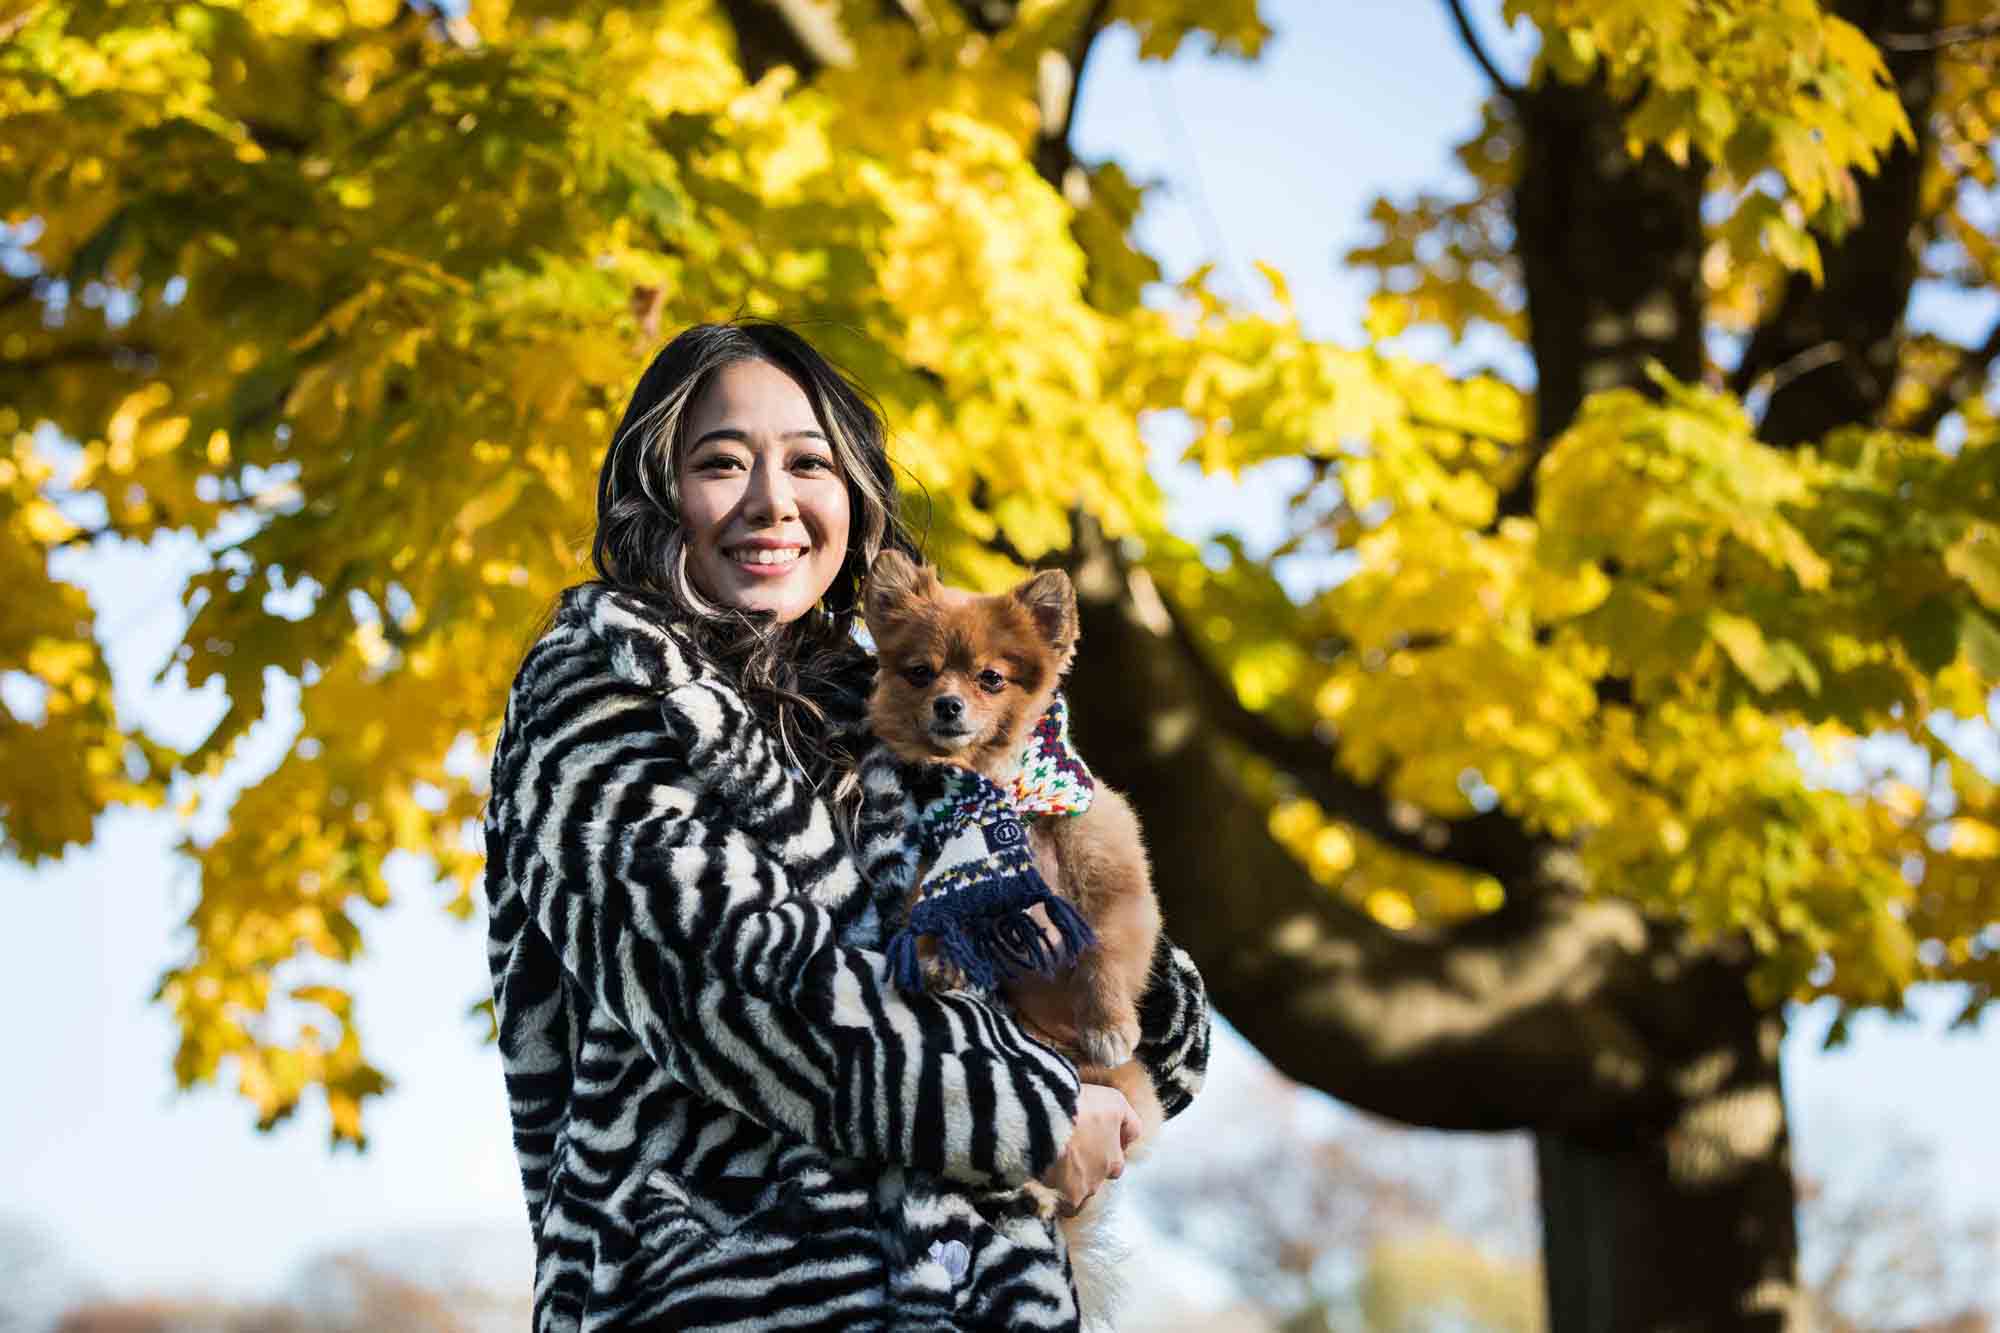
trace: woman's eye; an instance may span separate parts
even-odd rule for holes
[[[902,674],[912,685],[921,687],[931,682],[935,677],[935,672],[929,665],[917,664],[906,668]]]
[[[981,672],[977,678],[977,682],[984,691],[991,694],[996,694],[1002,691],[1006,684],[1005,678],[998,672],[990,668]]]
[[[715,472],[738,469],[743,465],[740,460],[729,454],[713,454],[695,463],[694,470],[698,472]]]
[[[817,455],[804,455],[793,466],[809,471],[830,473],[836,471],[835,465],[831,459]]]

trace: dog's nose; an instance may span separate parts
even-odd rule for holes
[[[961,698],[951,695],[941,695],[933,700],[934,717],[941,722],[957,722],[964,714],[964,703]]]

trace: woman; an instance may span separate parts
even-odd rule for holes
[[[487,820],[489,953],[515,1137],[537,1249],[535,1329],[858,1328],[1076,1328],[1074,1293],[1058,1232],[1017,1189],[1039,1176],[1075,1208],[1120,1168],[1133,1113],[1114,1089],[1081,1085],[1070,1062],[1032,1039],[999,1007],[970,995],[903,995],[886,980],[882,910],[836,829],[853,805],[870,662],[850,640],[860,574],[883,546],[909,547],[899,528],[881,421],[865,399],[794,333],[770,323],[691,328],[665,347],[642,378],[602,464],[593,560],[599,579],[570,589],[517,675],[497,745]],[[1193,1097],[1206,1064],[1208,1026],[1199,979],[1185,955],[1162,944],[1140,1052],[1171,1115]]]

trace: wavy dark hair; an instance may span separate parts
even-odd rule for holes
[[[740,320],[692,326],[671,339],[643,373],[610,443],[600,472],[591,559],[599,580],[653,603],[715,667],[736,681],[749,702],[769,721],[793,762],[817,787],[844,766],[824,704],[860,666],[863,658],[852,634],[864,575],[877,554],[891,548],[918,554],[900,514],[883,419],[874,399],[791,328],[768,320]],[[723,368],[754,359],[785,372],[805,394],[832,449],[850,501],[849,539],[842,564],[818,606],[791,622],[714,603],[689,579],[678,479],[687,411]]]

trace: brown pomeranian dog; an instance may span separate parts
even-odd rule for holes
[[[863,616],[877,648],[878,670],[869,713],[875,734],[903,761],[968,768],[1005,789],[1014,781],[1035,728],[1048,710],[1078,645],[1078,617],[1073,585],[1061,570],[1039,573],[1005,594],[986,596],[944,586],[932,571],[891,550],[875,559],[867,580]],[[1034,862],[1052,890],[1077,909],[1096,937],[1072,965],[1048,976],[1020,975],[1005,984],[1006,995],[1026,1023],[1077,1061],[1083,1079],[1119,1088],[1144,1125],[1136,1150],[1164,1120],[1161,1105],[1144,1068],[1132,1059],[1140,1035],[1138,1002],[1147,982],[1161,921],[1137,819],[1125,798],[1098,782],[1084,811],[1025,819]],[[962,984],[961,974],[927,941],[918,946],[925,986],[938,991]],[[1090,1278],[1087,1253],[1078,1256],[1079,1291],[1087,1313],[1104,1302],[1084,1289]],[[1064,1225],[1074,1249],[1097,1208],[1094,1203]],[[1043,1205],[1053,1211],[1053,1196],[1043,1191]]]

